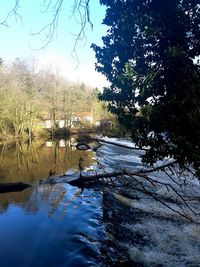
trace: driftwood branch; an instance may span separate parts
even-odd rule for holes
[[[90,147],[87,143],[78,143],[75,147],[79,150],[86,150],[91,149],[91,145]]]
[[[177,165],[177,161],[172,161],[168,163],[160,166],[132,171],[125,170],[108,173],[99,173],[87,174],[80,172],[80,176],[77,172],[74,176],[75,180],[69,181],[70,177],[64,178],[67,176],[57,177],[43,181],[42,182],[53,184],[61,182],[66,182],[74,186],[82,188],[89,186],[96,186],[102,188],[110,188],[112,192],[124,192],[129,199],[141,198],[142,194],[146,197],[155,201],[165,207],[172,212],[191,222],[200,224],[200,214],[196,208],[199,204],[200,200],[198,193],[190,196],[192,186],[189,182],[186,184],[184,179],[180,179],[180,174],[176,169]],[[166,175],[164,180],[160,179],[155,175],[159,171]]]
[[[91,175],[83,175],[81,174],[79,178],[75,180],[68,182],[72,185],[79,186],[86,184],[90,182],[93,182],[103,178],[109,178],[122,176],[127,175],[131,176],[134,175],[138,176],[142,176],[142,178],[145,173],[151,173],[160,170],[164,169],[167,167],[172,166],[177,163],[174,161],[164,165],[149,169],[143,169],[136,172],[128,172],[125,170],[111,173],[107,173]]]
[[[131,196],[127,197],[134,200],[138,192],[145,195],[159,203],[167,208],[173,212],[179,215],[188,221],[200,224],[200,222],[196,219],[200,214],[191,206],[191,201],[199,202],[198,197],[189,198],[182,186],[183,184],[176,182],[175,177],[172,178],[169,173],[170,169],[178,162],[174,161],[164,165],[153,168],[147,169],[143,169],[139,171],[132,172],[128,172],[125,170],[116,172],[99,174],[89,175],[82,175],[76,180],[70,181],[69,184],[77,186],[82,188],[85,186],[94,185],[97,181],[99,185],[102,185],[112,189],[122,188],[126,187],[132,190]],[[170,177],[169,182],[157,179],[151,175],[160,170],[165,172],[166,177]],[[157,189],[161,187],[166,190],[169,194],[165,195],[160,195]],[[133,197],[132,195],[134,191],[135,192]]]

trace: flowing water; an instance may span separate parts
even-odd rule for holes
[[[96,153],[91,150],[85,151],[76,150],[70,140],[62,140],[36,143],[23,143],[1,144],[0,149],[0,182],[13,182],[22,181],[34,185],[23,192],[0,194],[0,267],[47,267],[112,266],[151,266],[165,266],[169,267],[178,266],[200,267],[199,255],[200,247],[200,226],[193,222],[189,222],[182,217],[144,195],[134,191],[129,192],[133,199],[126,198],[128,191],[121,189],[114,192],[104,191],[99,188],[87,188],[83,190],[65,183],[53,184],[39,184],[39,179],[48,177],[50,172],[58,175],[66,173],[69,175],[79,171],[80,165],[80,158],[82,158],[82,168],[88,172],[96,170],[109,172],[126,169],[133,170],[143,168],[140,157],[141,151],[135,152],[130,150],[109,145],[104,145],[98,149]],[[160,196],[167,199],[169,192],[161,187],[152,189]],[[195,192],[189,191],[190,195],[200,195],[200,187],[196,180],[191,182]],[[153,178],[160,179],[160,174],[154,174]],[[168,178],[163,176],[162,181]]]
[[[41,178],[48,177],[50,170],[56,174],[78,171],[80,157],[84,158],[83,165],[85,170],[95,164],[94,154],[90,151],[81,151],[73,149],[69,141],[60,140],[56,142],[34,143],[31,144],[18,142],[10,144],[2,144],[0,158],[0,182],[14,182],[21,181],[34,184],[34,186],[22,192],[2,194],[0,196],[0,266],[5,267],[22,266],[26,267],[31,266],[97,266],[102,263],[101,256],[101,242],[104,238],[104,233],[102,219],[102,193],[91,190],[85,190],[82,192],[78,188],[65,184],[53,185],[38,185],[37,181]]]

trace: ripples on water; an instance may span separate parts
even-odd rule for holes
[[[82,192],[78,188],[65,184],[53,185],[55,186],[46,185],[34,186],[33,188],[17,193],[11,193],[0,195],[0,267],[12,267],[17,266],[21,267],[42,266],[60,267],[61,266],[101,266],[101,242],[104,238],[104,232],[102,220],[102,193],[87,189]],[[84,158],[83,167],[87,168],[95,163],[93,152],[89,151],[79,151],[72,148],[69,141],[62,141],[41,143],[23,144],[19,142],[7,145],[2,145],[1,150],[0,177],[1,182],[25,181],[30,183],[34,182],[43,177],[47,177],[50,169],[59,174],[78,169],[78,162],[80,157]]]
[[[172,267],[176,266],[187,267],[200,267],[199,257],[200,241],[200,226],[186,221],[147,197],[136,192],[130,192],[136,198],[132,200],[122,197],[123,190],[114,196],[108,192],[102,194],[100,190],[86,189],[82,192],[79,188],[67,184],[47,185],[37,185],[22,192],[5,194],[0,195],[0,267],[47,267],[111,266],[136,267],[142,266],[153,267],[163,266]],[[86,152],[73,150],[69,141],[63,141],[61,146],[57,143],[37,144],[38,145],[17,144],[7,147],[1,147],[0,162],[0,182],[20,180],[36,184],[36,181],[42,177],[47,177],[50,169],[58,174],[67,172],[68,174],[78,170],[78,163],[81,156],[84,160],[84,169],[97,169],[101,171],[123,170],[127,168],[135,170],[142,167],[140,153],[104,144],[95,155],[91,150]],[[166,197],[166,191],[161,188],[154,188],[161,197]],[[200,194],[200,188],[199,183],[194,182],[194,188],[196,193]],[[155,179],[166,179],[158,173]],[[126,262],[128,254],[132,261]]]
[[[9,267],[18,266],[22,267],[35,266],[50,266],[54,267],[65,266],[101,266],[101,242],[104,238],[104,232],[102,220],[102,209],[101,204],[102,198],[101,193],[90,190],[84,190],[81,194],[80,189],[72,187],[69,185],[44,185],[34,188],[27,199],[25,203],[12,204],[8,205],[6,209],[2,210],[0,217],[0,266],[5,267]],[[12,203],[12,197],[10,193],[10,199]]]

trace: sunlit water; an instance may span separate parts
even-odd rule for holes
[[[77,170],[79,165],[79,160],[81,156],[84,160],[82,164],[84,169],[91,166],[95,161],[93,153],[90,151],[81,151],[74,148],[72,140],[63,140],[48,141],[44,142],[40,141],[29,143],[25,143],[18,141],[10,143],[4,143],[0,145],[0,182],[12,182],[21,181],[29,183],[34,182],[42,178],[48,177],[50,170],[55,174],[59,175],[64,173],[70,170]]]
[[[101,261],[101,242],[104,238],[104,233],[102,221],[101,194],[86,189],[78,198],[79,189],[66,185],[54,185],[53,187],[48,185],[43,185],[34,189],[23,203],[11,203],[1,211],[0,220],[0,266],[5,267],[9,267],[18,266],[22,267],[37,266],[50,266],[54,267],[65,266],[98,266]]]
[[[115,194],[107,191],[88,189],[81,190],[66,183],[51,185],[38,183],[38,179],[48,177],[50,170],[56,174],[71,173],[79,171],[79,160],[81,156],[85,160],[81,163],[86,171],[93,170],[112,172],[126,169],[133,170],[143,168],[140,157],[141,151],[134,151],[104,144],[96,153],[92,151],[77,151],[69,141],[62,141],[27,144],[18,143],[1,146],[0,163],[0,182],[24,181],[32,184],[32,187],[22,192],[2,194],[0,196],[0,267],[47,267],[112,266],[125,266],[170,267],[179,266],[196,267],[200,266],[199,254],[200,248],[200,226],[188,221],[147,197],[135,191],[131,192],[136,199],[131,200],[122,196],[126,191],[120,191]],[[191,181],[190,195],[200,195],[200,187],[198,181]],[[165,198],[169,193],[164,187],[154,188],[161,197]],[[153,177],[165,181],[166,177],[157,172]]]
[[[74,149],[69,140],[67,141],[62,140],[54,142],[36,143],[31,144],[18,142],[10,144],[2,144],[0,158],[0,182],[14,182],[21,181],[32,183],[33,187],[22,192],[14,193],[0,194],[0,267],[57,266],[98,266],[102,264],[101,255],[101,242],[104,238],[104,232],[102,220],[102,197],[101,193],[86,189],[82,192],[78,188],[65,184],[53,185],[38,185],[37,181],[41,178],[48,177],[50,170],[56,174],[62,174],[68,172],[78,171],[80,156],[84,159],[83,163],[84,170],[95,164],[94,154],[90,151],[81,151]]]

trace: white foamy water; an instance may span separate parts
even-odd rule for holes
[[[132,235],[140,237],[134,244],[127,244],[123,241],[121,246],[126,246],[127,250],[132,261],[142,264],[144,266],[161,266],[172,267],[177,266],[186,267],[196,267],[200,266],[200,259],[199,255],[200,251],[200,181],[188,172],[180,172],[176,166],[173,171],[169,170],[165,173],[161,171],[150,174],[151,182],[143,177],[137,177],[129,178],[133,186],[129,193],[134,199],[123,197],[119,192],[113,193],[116,199],[125,205],[131,207],[133,213],[135,212],[136,221],[124,223],[122,227]],[[97,159],[101,163],[101,168],[108,171],[125,169],[131,171],[148,168],[142,165],[140,156],[141,152],[106,144],[101,147],[97,154]],[[106,140],[119,143],[119,140],[106,138]],[[129,139],[126,143],[125,139],[122,144],[131,145]],[[166,159],[164,163],[165,164],[173,160]],[[163,164],[163,162],[158,162],[158,166]]]

